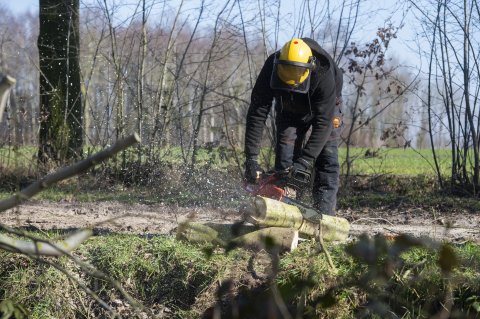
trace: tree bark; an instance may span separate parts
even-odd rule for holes
[[[80,158],[82,153],[83,136],[82,132],[83,128],[79,58],[79,0],[40,0],[40,9],[39,13],[40,25],[38,44],[40,67],[40,117],[39,160],[44,163],[52,161],[61,164]]]
[[[238,237],[233,240],[233,243],[241,247],[248,248],[254,250],[265,250],[269,252],[291,252],[298,246],[299,236],[299,231],[291,228],[275,227],[267,227]]]
[[[246,234],[258,230],[258,227],[248,224],[240,224],[204,223],[192,221],[187,221],[179,224],[176,233],[177,239],[184,239],[188,241],[198,243],[207,242],[225,245],[236,237],[245,235]]]
[[[262,250],[282,252],[287,251],[291,251],[297,247],[299,239],[299,234],[298,230],[291,228],[275,227],[271,227],[260,229],[252,225],[246,224],[227,224],[203,223],[188,221],[180,224],[177,230],[177,239],[183,239],[193,243],[209,243],[226,247],[233,245],[232,247],[241,247],[256,250]]]
[[[252,201],[250,206],[246,208],[245,212],[248,221],[256,225],[266,227],[279,227],[292,228],[297,230],[303,235],[307,237],[318,237],[321,232],[324,241],[344,241],[347,239],[350,227],[348,221],[344,218],[326,215],[321,215],[308,209],[300,209],[299,207],[268,198],[257,196]],[[318,218],[311,218],[316,215]]]

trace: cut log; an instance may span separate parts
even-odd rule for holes
[[[210,222],[204,224],[213,229],[218,233],[218,237],[222,239],[225,242],[229,242],[235,238],[252,232],[259,229],[259,227],[254,225],[242,223],[226,224],[215,223]]]
[[[312,237],[317,237],[320,233],[320,226],[323,239],[326,241],[344,241],[347,239],[350,226],[346,219],[339,217],[319,214],[309,210],[303,209],[280,201],[258,196],[253,198],[250,206],[246,208],[245,212],[247,221],[259,226],[268,227],[277,227],[292,228],[298,230],[301,235]]]
[[[219,241],[221,241],[218,236],[218,232],[212,228],[202,223],[186,221],[180,224],[179,225],[176,232],[176,238],[186,240],[190,242],[197,243],[210,243],[219,244]]]
[[[184,239],[190,242],[201,243],[207,243],[207,242],[215,244],[224,245],[239,236],[241,236],[254,231],[259,228],[253,225],[240,224],[242,223],[234,224],[206,223],[187,221],[182,223],[181,223],[177,229],[177,239]]]
[[[255,250],[265,250],[271,252],[283,252],[287,251],[290,252],[298,246],[299,236],[298,230],[290,228],[276,227],[269,227],[245,234],[236,238],[232,241],[235,245]]]

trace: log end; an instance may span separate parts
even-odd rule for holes
[[[265,198],[259,196],[255,196],[253,200],[253,204],[255,208],[255,214],[254,216],[259,218],[264,220],[267,209],[267,206]]]
[[[348,221],[344,218],[335,216],[326,215],[322,215],[322,219],[320,221],[322,229],[322,236],[325,241],[338,241],[343,242],[347,240],[349,235],[350,225]]]

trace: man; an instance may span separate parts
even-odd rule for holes
[[[314,40],[307,38],[299,39],[295,38],[285,44],[282,49],[269,56],[259,74],[251,95],[251,103],[248,111],[245,140],[245,177],[248,182],[255,182],[262,170],[258,163],[263,128],[273,102],[275,109],[275,119],[277,132],[275,172],[284,172],[287,177],[287,183],[300,191],[309,186],[314,173],[312,196],[315,208],[324,214],[335,215],[335,210],[339,179],[338,147],[342,120],[341,107],[342,73],[328,53]],[[311,128],[311,135],[306,139],[307,131]]]

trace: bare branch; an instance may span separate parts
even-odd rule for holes
[[[16,81],[13,77],[6,75],[0,81],[0,122],[2,119],[3,115],[7,100],[8,100],[10,90],[16,82]]]
[[[69,252],[75,249],[92,235],[92,229],[85,229],[74,233],[65,239],[65,240],[53,243],[47,241],[25,240],[17,239],[0,233],[0,249],[2,249],[13,252],[20,253],[27,255],[58,256],[64,255],[64,252]]]
[[[140,142],[139,135],[135,133],[124,139],[118,141],[112,146],[70,166],[64,167],[53,173],[48,175],[7,199],[0,201],[0,212],[2,212],[18,205],[42,191],[44,189],[58,182],[69,178],[84,172],[95,165],[107,159],[111,158],[119,152],[124,150],[134,144]]]

